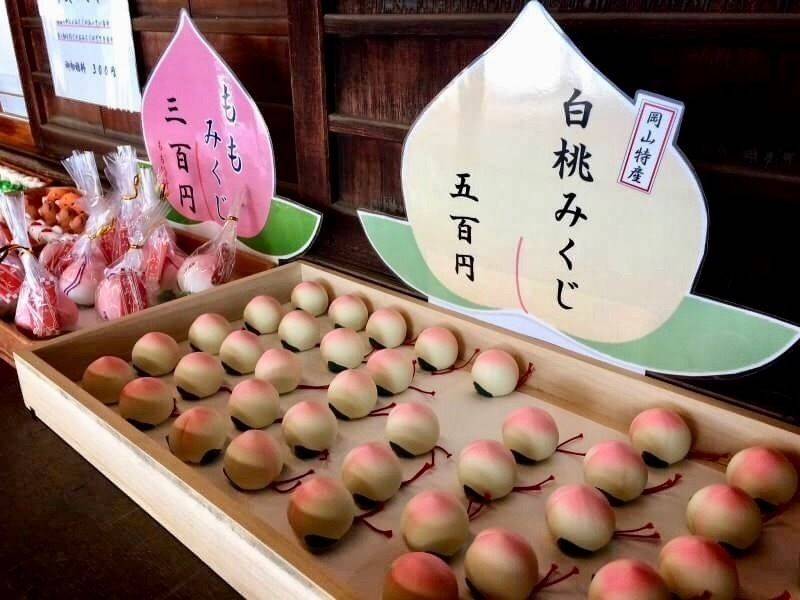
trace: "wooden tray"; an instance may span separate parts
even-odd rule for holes
[[[27,336],[16,327],[13,321],[13,314],[0,321],[0,358],[13,366],[15,365],[13,356],[15,352],[40,348],[49,344],[56,340],[71,339],[87,331],[100,326],[101,322],[95,312],[94,308],[80,308],[79,321],[79,328],[75,331],[50,340],[36,340]],[[241,251],[237,251],[234,280],[273,268],[275,264],[265,258],[260,258],[253,254]],[[179,247],[189,254],[206,240],[187,232],[175,230],[176,238]],[[153,307],[142,312],[148,313],[158,307]]]
[[[249,495],[235,491],[224,481],[220,461],[201,467],[186,465],[171,454],[163,441],[170,424],[143,433],[125,422],[113,407],[104,406],[75,383],[88,363],[106,353],[129,359],[132,344],[147,331],[161,330],[183,341],[194,317],[211,310],[237,320],[250,297],[266,292],[287,303],[292,287],[302,280],[322,281],[334,296],[356,292],[372,309],[389,306],[399,309],[412,326],[411,336],[430,325],[445,324],[458,334],[464,356],[476,348],[501,347],[513,353],[521,363],[533,360],[537,372],[524,388],[507,397],[487,400],[474,393],[467,370],[438,377],[419,373],[414,385],[437,390],[433,399],[409,389],[392,401],[426,400],[441,418],[441,443],[455,454],[467,443],[478,438],[499,438],[501,421],[510,410],[525,404],[544,406],[557,421],[563,439],[581,431],[585,436],[578,449],[608,438],[624,439],[629,421],[644,408],[667,405],[683,413],[693,430],[696,449],[724,453],[762,442],[784,450],[796,461],[800,456],[800,430],[729,405],[487,326],[443,310],[300,261],[188,298],[180,299],[113,323],[74,334],[15,356],[25,405],[247,598],[378,598],[388,564],[406,550],[398,526],[403,506],[415,494],[427,488],[449,489],[463,498],[455,476],[455,460],[441,461],[433,471],[400,492],[374,520],[377,526],[394,528],[395,536],[390,541],[358,526],[330,553],[314,557],[299,545],[284,517],[288,497],[269,491]],[[661,544],[617,540],[590,559],[572,559],[560,554],[544,526],[543,505],[554,484],[535,494],[514,494],[498,502],[470,525],[473,535],[487,527],[506,526],[519,531],[534,543],[542,571],[551,563],[580,566],[581,575],[540,593],[540,597],[584,597],[592,574],[606,561],[627,555],[655,563]],[[796,504],[767,524],[756,547],[738,562],[745,598],[769,598],[786,591],[798,595],[798,555],[789,549],[800,548],[800,505]],[[687,533],[684,515],[686,501],[699,487],[725,478],[719,467],[688,460],[666,471],[651,471],[650,486],[680,471],[685,480],[665,493],[642,498],[616,511],[620,526],[636,526],[652,520],[666,539]],[[342,423],[328,463],[312,462],[318,472],[337,473],[346,452],[355,445],[382,438],[383,418]],[[555,473],[557,485],[582,480],[580,458],[559,454],[538,466],[520,468],[520,482],[533,482]],[[318,349],[302,353],[305,383],[321,385],[333,377],[323,369]],[[300,390],[281,397],[282,408],[304,398],[324,399],[324,391]],[[202,403],[224,410],[226,394],[222,392]],[[452,562],[465,597],[461,552]],[[411,475],[425,459],[404,462],[404,474]],[[292,458],[288,465],[292,474],[310,465]],[[268,346],[278,345],[274,335],[264,337]],[[321,318],[324,331],[331,327],[327,318]],[[269,429],[278,435],[278,424]]]

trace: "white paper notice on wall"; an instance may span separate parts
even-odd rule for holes
[[[137,74],[129,8],[127,0],[38,0],[55,92],[57,96],[75,100],[133,112],[139,111],[141,107],[141,93]]]
[[[638,91],[636,97],[636,117],[618,180],[621,184],[648,194],[652,191],[665,150],[675,141],[684,109],[683,104],[674,100]]]

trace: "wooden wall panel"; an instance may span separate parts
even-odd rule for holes
[[[217,0],[191,0],[191,8],[193,16],[230,17],[246,18],[261,17],[287,17],[287,2],[292,0],[241,0],[234,2],[228,2]]]

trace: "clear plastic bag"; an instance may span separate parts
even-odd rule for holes
[[[160,220],[152,224],[152,231],[145,244],[146,263],[144,272],[145,284],[148,290],[154,294],[154,301],[161,292],[177,292],[177,274],[187,255],[177,246],[174,233],[166,219],[166,211]],[[144,210],[154,210],[156,206],[163,205],[167,212],[169,208],[163,197],[163,189],[152,169],[141,169],[139,175],[140,195]]]
[[[240,198],[232,205],[224,224],[216,236],[196,249],[185,261],[178,272],[178,286],[181,291],[187,293],[197,293],[227,282],[231,279],[235,265],[238,215],[244,199]]]
[[[85,209],[88,216],[84,232],[73,245],[68,266],[62,272],[59,279],[60,289],[76,303],[83,306],[93,306],[96,289],[104,277],[104,270],[108,266],[101,242],[104,236],[111,233],[114,227],[115,215],[103,194],[93,152],[76,152],[62,162],[64,166],[84,194]]]
[[[104,252],[110,265],[117,260],[127,251],[129,242],[126,230],[127,221],[137,213],[138,188],[138,161],[135,149],[131,146],[118,146],[115,152],[108,154],[104,156],[105,168],[105,174],[111,185],[111,190],[108,195],[108,201],[118,218],[116,227],[104,243]]]
[[[14,244],[24,271],[15,313],[15,324],[27,334],[40,339],[52,337],[73,329],[77,325],[78,315],[77,305],[60,291],[57,280],[38,261],[31,251],[26,226],[25,199],[23,194],[0,195],[0,211],[11,231]]]
[[[127,250],[117,261],[105,270],[105,279],[98,285],[95,297],[95,308],[100,317],[106,320],[113,320],[144,309],[154,303],[154,290],[148,288],[145,276],[148,258],[146,246],[151,233],[162,224],[170,207],[164,202],[143,202],[141,192],[142,180],[151,176],[140,171],[136,186],[139,197],[130,212],[126,215],[125,228],[128,239]]]
[[[50,273],[59,278],[72,261],[72,251],[75,243],[79,236],[68,234],[62,234],[61,236],[46,243],[39,254],[39,261]]]

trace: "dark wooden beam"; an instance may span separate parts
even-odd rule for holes
[[[298,187],[298,199],[320,209],[329,208],[331,201],[331,189],[327,114],[327,95],[323,35],[323,14],[320,0],[292,0],[288,2],[289,20],[289,38],[295,138],[297,151]]]
[[[409,128],[407,124],[385,121],[366,119],[338,113],[331,113],[328,119],[330,132],[335,133],[384,140],[394,142],[403,142]]]

